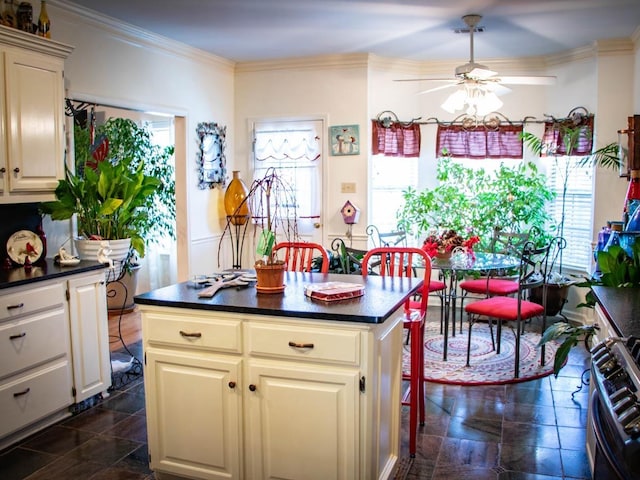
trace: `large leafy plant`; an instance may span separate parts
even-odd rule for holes
[[[433,230],[452,229],[464,236],[477,235],[480,239],[480,249],[487,248],[496,227],[515,232],[525,231],[535,227],[539,234],[535,240],[541,244],[546,238],[546,225],[550,218],[545,208],[546,204],[554,198],[554,194],[547,188],[545,178],[533,163],[519,163],[512,167],[503,164],[494,172],[488,172],[483,169],[473,169],[447,158],[438,160],[437,173],[438,186],[420,191],[410,188],[403,192],[404,204],[397,213],[399,227],[417,237],[423,237]]]
[[[67,220],[76,214],[78,235],[90,239],[103,239],[110,240],[130,238],[132,248],[142,258],[145,253],[145,244],[163,233],[174,238],[173,220],[175,215],[173,168],[169,161],[174,147],[161,148],[153,144],[147,127],[141,127],[131,120],[116,118],[109,120],[95,131],[103,154],[96,155],[98,143],[90,144],[88,130],[75,126],[75,172],[67,168],[64,180],[60,180],[55,192],[57,200],[40,204],[41,212],[50,215],[53,220]]]

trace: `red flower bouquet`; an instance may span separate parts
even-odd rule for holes
[[[468,253],[473,253],[473,246],[479,242],[479,236],[472,236],[466,239],[465,239],[454,230],[447,230],[439,234],[430,234],[424,241],[422,248],[430,257],[446,257],[450,256],[452,251],[457,247],[464,247]]]

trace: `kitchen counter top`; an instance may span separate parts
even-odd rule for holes
[[[29,269],[22,267],[16,267],[9,269],[0,269],[0,289],[4,289],[27,284],[71,275],[90,271],[103,269],[107,265],[92,261],[81,261],[77,266],[62,266],[55,264],[54,259],[46,258],[44,262],[40,262]]]
[[[640,337],[640,288],[620,288],[597,286],[593,286],[592,289],[597,301],[601,306],[604,312],[619,336],[624,337],[633,336]]]
[[[198,298],[199,289],[194,287],[190,281],[158,289],[135,297],[134,301],[138,304],[262,315],[370,323],[382,323],[401,307],[406,297],[416,291],[422,283],[421,279],[371,276],[364,278],[358,275],[351,275],[287,272],[285,278],[286,287],[283,294],[257,294],[253,281],[248,287],[220,289],[212,298]],[[331,302],[312,299],[304,295],[304,287],[309,284],[329,281],[359,283],[365,286],[364,296]]]

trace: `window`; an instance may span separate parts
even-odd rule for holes
[[[547,168],[547,185],[556,193],[556,197],[549,206],[549,211],[558,226],[562,220],[562,197],[565,179],[570,178],[567,184],[564,206],[564,223],[563,232],[556,232],[562,235],[568,243],[562,254],[563,268],[575,269],[581,271],[589,271],[592,261],[592,221],[593,199],[593,166],[580,166],[579,163],[582,157],[570,156],[559,156],[554,158],[550,157],[543,158]]]
[[[397,226],[396,215],[397,210],[403,205],[403,190],[409,187],[418,188],[418,162],[419,158],[415,157],[398,158],[375,154],[372,158],[371,193],[371,206],[369,218],[369,223],[377,226],[380,232],[387,232],[396,230]]]

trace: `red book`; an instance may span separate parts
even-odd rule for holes
[[[360,284],[343,282],[323,282],[325,283],[310,284],[305,287],[305,295],[311,298],[326,301],[332,301],[352,298],[362,296],[364,293],[364,286]]]

